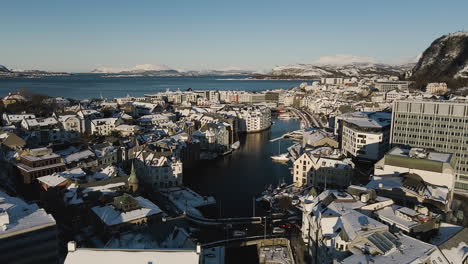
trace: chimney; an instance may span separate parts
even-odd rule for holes
[[[201,244],[199,243],[197,243],[196,248],[196,252],[199,256],[201,253]]]
[[[76,243],[75,241],[72,241],[68,242],[67,246],[68,252],[75,252],[76,250]]]

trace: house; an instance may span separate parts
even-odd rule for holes
[[[109,135],[114,131],[116,127],[124,123],[123,122],[120,118],[102,118],[100,119],[95,119],[91,120],[91,133],[95,135],[100,135],[102,136]]]

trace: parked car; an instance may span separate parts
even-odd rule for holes
[[[284,224],[279,225],[280,228],[289,229],[293,226],[292,225],[288,223],[284,223]]]
[[[273,230],[273,234],[283,234],[285,233],[285,229],[278,227],[274,227]]]
[[[235,237],[242,237],[246,236],[246,232],[238,230],[234,230],[236,231],[233,231],[232,236]]]

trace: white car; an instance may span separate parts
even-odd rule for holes
[[[283,234],[285,233],[285,229],[278,227],[274,227],[273,230],[273,234]]]

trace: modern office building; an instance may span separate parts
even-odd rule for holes
[[[464,102],[444,101],[416,101],[396,100],[393,106],[391,137],[391,144],[404,146],[433,149],[439,152],[452,153],[455,160],[453,163],[456,175],[455,182],[455,192],[461,192],[468,193],[468,103]]]

